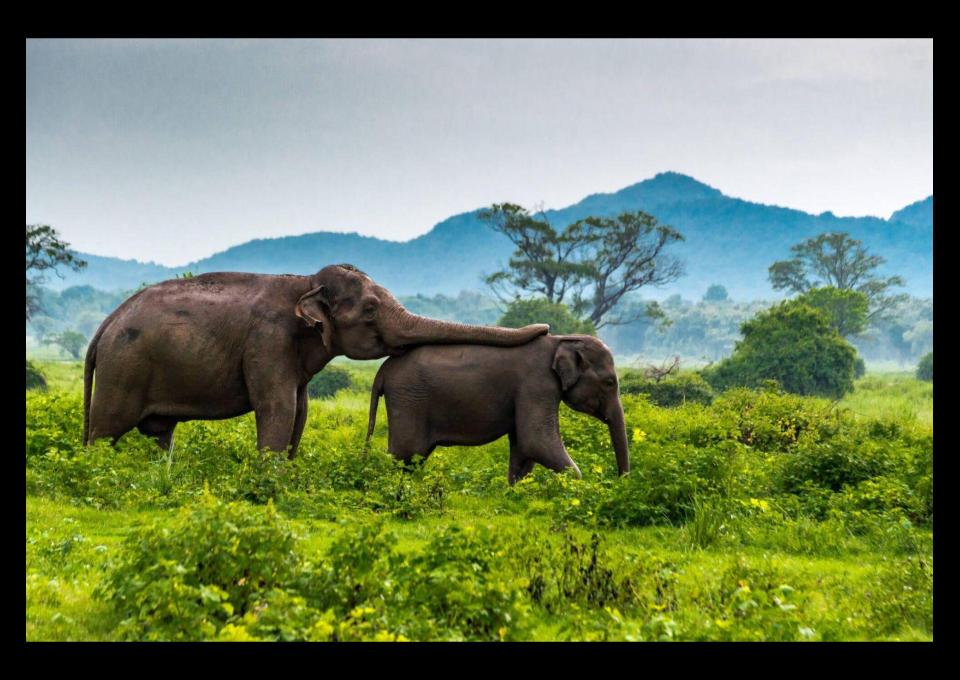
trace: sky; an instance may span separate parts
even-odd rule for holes
[[[50,224],[78,251],[179,266],[252,239],[325,231],[352,232],[400,241],[422,235],[446,217],[504,201],[549,208],[565,207],[593,193],[615,191],[668,170],[687,174],[731,196],[818,213],[884,216],[933,192],[933,39],[889,40],[552,39],[208,40],[26,40],[26,222]]]

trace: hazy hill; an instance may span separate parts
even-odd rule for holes
[[[909,205],[902,209],[893,213],[889,219],[893,222],[901,222],[912,226],[926,228],[932,228],[933,220],[933,195]]]
[[[876,217],[839,218],[828,212],[819,215],[732,198],[690,177],[668,172],[609,194],[592,194],[573,206],[546,212],[553,225],[560,226],[589,215],[613,215],[625,210],[643,210],[680,230],[687,240],[673,251],[685,261],[687,275],[667,289],[644,291],[645,297],[662,297],[675,293],[697,300],[711,283],[723,284],[735,300],[777,297],[767,282],[767,268],[775,260],[788,258],[790,245],[825,231],[845,231],[888,260],[889,272],[904,275],[909,293],[919,296],[932,296],[932,196],[894,213],[889,221]],[[135,287],[145,281],[158,281],[182,271],[251,271],[267,273],[310,273],[330,263],[351,262],[398,295],[442,293],[455,296],[461,290],[483,290],[482,275],[496,271],[512,252],[512,243],[477,220],[476,211],[449,217],[421,237],[400,243],[352,234],[320,232],[296,236],[250,241],[177,269],[80,253],[90,264],[82,273],[67,273],[63,279],[52,277],[47,285],[57,289],[84,284],[107,290]]]

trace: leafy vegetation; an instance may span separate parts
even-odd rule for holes
[[[350,372],[343,368],[335,366],[327,366],[312,378],[308,385],[308,396],[311,398],[323,398],[335,396],[338,391],[348,389],[351,385],[351,381]]]
[[[497,325],[512,328],[519,328],[529,324],[538,323],[545,323],[550,325],[550,334],[579,334],[596,335],[596,330],[593,324],[589,319],[581,320],[574,316],[566,305],[559,303],[552,303],[541,297],[531,299],[519,299],[510,303],[502,317],[498,320]]]
[[[662,409],[642,395],[623,394],[632,458],[632,473],[618,479],[604,424],[562,407],[561,433],[584,478],[555,474],[540,467],[512,488],[506,483],[507,440],[480,447],[439,448],[423,466],[407,472],[385,452],[386,419],[381,417],[370,450],[363,449],[369,383],[377,365],[343,363],[356,386],[333,399],[312,400],[300,452],[293,461],[256,451],[253,417],[180,424],[171,463],[150,439],[132,431],[117,445],[80,446],[82,406],[76,377],[57,373],[47,391],[26,394],[26,539],[27,639],[394,640],[929,640],[932,636],[932,386],[911,377],[868,374],[841,403],[767,390],[735,389],[716,395],[709,404],[692,401]]]
[[[866,319],[883,316],[895,305],[905,299],[905,295],[894,295],[889,292],[891,288],[905,286],[905,279],[901,276],[881,277],[876,271],[886,262],[884,257],[869,254],[861,241],[852,238],[846,232],[826,232],[790,247],[794,258],[776,262],[769,267],[769,277],[774,289],[803,293],[815,292],[815,300],[833,311],[829,315],[832,321],[841,325],[841,335],[847,335],[844,330],[855,333],[850,324],[857,317],[864,300],[857,301],[856,296],[841,297],[837,292],[824,296],[824,288],[860,293],[870,308],[861,325],[865,325]]]
[[[536,217],[520,205],[504,203],[479,212],[479,218],[497,232],[507,237],[516,248],[508,263],[508,267],[486,277],[485,281],[500,299],[519,298],[521,293],[541,296],[550,304],[560,304],[568,300],[574,314],[589,320],[595,328],[637,320],[610,314],[625,295],[648,285],[660,286],[674,281],[682,275],[683,265],[665,249],[684,239],[680,232],[642,211],[624,211],[613,217],[587,216],[556,230],[542,210]]]
[[[696,403],[709,404],[713,400],[714,392],[710,385],[698,373],[683,373],[671,376],[659,381],[646,377],[639,373],[632,370],[623,374],[620,380],[620,390],[622,394],[643,394],[647,395],[651,403],[663,407],[672,407],[688,403]]]
[[[47,385],[45,377],[38,367],[28,360],[26,360],[26,389],[45,389]]]
[[[770,380],[775,381],[786,390],[795,394],[841,397],[852,390],[856,360],[856,350],[840,336],[824,314],[799,300],[791,300],[763,312],[741,326],[743,339],[737,344],[733,355],[703,373],[705,377],[716,389],[738,386],[756,387]]]
[[[918,364],[916,371],[916,375],[917,379],[933,382],[933,352],[930,352],[923,356]]]
[[[59,345],[67,352],[69,356],[76,360],[81,359],[81,354],[86,347],[87,339],[83,334],[72,331],[64,331],[55,335],[45,337],[42,343]]]
[[[48,225],[25,225],[26,318],[29,322],[31,317],[42,308],[38,299],[37,289],[46,279],[46,272],[51,271],[57,273],[58,267],[66,267],[78,272],[88,264],[69,250],[69,244],[60,240],[58,232]]]

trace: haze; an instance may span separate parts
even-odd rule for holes
[[[686,173],[732,196],[819,213],[889,216],[893,211],[933,193],[933,40],[45,40],[26,43],[26,222],[52,224],[79,251],[178,266],[251,239],[319,231],[348,231],[395,240],[413,239],[450,215],[505,201],[559,208],[597,192],[613,191],[668,170]]]

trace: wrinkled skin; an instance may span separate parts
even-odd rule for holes
[[[436,446],[481,445],[508,434],[510,444],[509,481],[511,485],[531,471],[536,462],[556,471],[571,467],[579,477],[580,472],[564,447],[559,430],[558,408],[561,400],[574,409],[596,417],[608,425],[620,475],[629,471],[629,453],[614,364],[609,348],[595,337],[578,335],[560,336],[544,335],[522,346],[506,348],[471,345],[425,346],[386,360],[379,370],[372,390],[367,440],[372,436],[380,394],[385,395],[388,417],[388,449],[395,458],[409,462],[416,455],[426,458]]]
[[[241,273],[213,273],[159,283],[131,296],[101,324],[88,349],[84,375],[84,443],[108,436],[114,442],[134,427],[169,448],[176,423],[196,419],[224,419],[255,411],[259,447],[296,453],[307,415],[307,382],[334,357],[341,354],[356,359],[371,359],[400,354],[410,347],[425,343],[465,342],[498,345],[519,345],[548,331],[542,323],[516,330],[434,321],[410,313],[385,289],[350,265],[331,265],[310,276],[276,276]],[[96,390],[92,391],[95,370]]]

